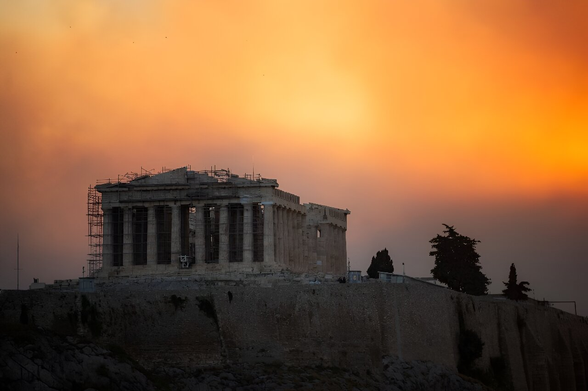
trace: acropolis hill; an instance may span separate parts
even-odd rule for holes
[[[219,365],[262,364],[341,368],[368,378],[382,376],[389,368],[384,359],[400,363],[400,369],[386,378],[389,384],[405,384],[399,389],[421,390],[393,376],[403,376],[420,361],[430,362],[439,371],[455,373],[459,359],[458,340],[463,329],[472,330],[480,336],[484,344],[482,357],[475,362],[478,369],[494,373],[500,384],[508,384],[511,390],[586,390],[588,363],[588,323],[585,318],[535,304],[493,300],[489,297],[474,297],[426,284],[395,284],[378,281],[354,284],[275,284],[271,286],[207,286],[180,280],[174,283],[162,281],[145,285],[136,284],[100,289],[93,293],[47,289],[28,291],[3,291],[0,295],[0,331],[5,337],[18,328],[33,328],[65,335],[82,337],[105,347],[117,345],[149,372],[168,367],[179,368],[186,374],[199,368]],[[44,364],[43,360],[29,363],[24,358],[20,360],[35,375]],[[94,360],[84,364],[90,374],[95,373],[103,361]],[[424,382],[432,373],[410,373]],[[461,385],[444,389],[461,390]],[[13,361],[5,357],[6,366]]]
[[[346,274],[346,235],[348,210],[310,203],[301,204],[298,196],[278,189],[277,180],[232,175],[228,170],[192,171],[186,167],[153,175],[134,176],[128,180],[106,181],[88,192],[90,239],[90,278],[60,281],[44,289],[0,292],[0,388],[8,390],[33,389],[199,390],[234,389],[252,390],[281,389],[489,390],[476,381],[457,373],[464,354],[460,344],[465,334],[478,336],[483,344],[481,356],[473,361],[473,370],[494,390],[555,391],[588,390],[588,320],[531,301],[517,302],[489,296],[471,296],[405,276],[388,275],[389,279],[342,279]],[[201,371],[223,368],[224,374],[205,379]],[[167,381],[163,388],[153,374],[160,373]],[[251,376],[261,367],[264,373],[262,381]],[[288,378],[283,384],[274,379],[285,372]],[[232,373],[235,367],[246,369]]]

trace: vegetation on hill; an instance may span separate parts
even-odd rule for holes
[[[379,272],[393,273],[394,269],[393,262],[386,248],[382,250],[377,252],[375,257],[372,257],[371,263],[367,271],[369,278],[379,278]]]
[[[444,236],[438,235],[430,241],[434,250],[430,252],[430,256],[435,256],[435,266],[431,271],[433,277],[443,283],[447,284],[449,288],[459,292],[475,295],[483,295],[487,294],[487,287],[491,281],[482,273],[479,261],[480,256],[476,251],[476,246],[479,241],[460,234],[451,226],[443,224],[446,228]]]
[[[531,291],[529,287],[528,289],[529,282],[523,281],[517,284],[517,274],[515,266],[513,262],[510,267],[509,277],[508,282],[502,282],[507,287],[502,292],[508,299],[513,300],[525,300],[529,297],[525,292]]]

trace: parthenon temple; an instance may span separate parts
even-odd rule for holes
[[[101,268],[97,267],[94,273],[97,277],[242,273],[273,273],[285,270],[301,274],[330,274],[344,276],[347,267],[346,238],[348,210],[311,203],[301,204],[298,196],[278,189],[278,180],[246,175],[242,177],[225,170],[192,171],[188,166],[151,175],[138,175],[128,180],[110,181],[97,185],[93,189],[98,196],[102,219]]]

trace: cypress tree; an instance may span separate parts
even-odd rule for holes
[[[509,277],[508,282],[502,282],[506,287],[502,292],[508,299],[513,300],[525,300],[529,297],[525,292],[531,291],[529,287],[528,289],[529,282],[523,281],[517,284],[517,274],[515,266],[513,262],[510,267]]]
[[[459,292],[475,295],[483,295],[487,294],[487,287],[490,281],[481,270],[481,266],[479,263],[479,255],[476,251],[476,246],[479,241],[460,234],[455,231],[454,227],[443,224],[447,228],[444,232],[445,236],[438,235],[429,242],[432,243],[433,250],[429,255],[435,257],[435,266],[431,271],[433,277],[443,283],[447,284],[449,288]]]

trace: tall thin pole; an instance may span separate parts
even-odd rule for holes
[[[20,269],[19,264],[19,235],[17,232],[17,269],[16,267],[17,275],[17,290],[19,290],[19,273]]]

